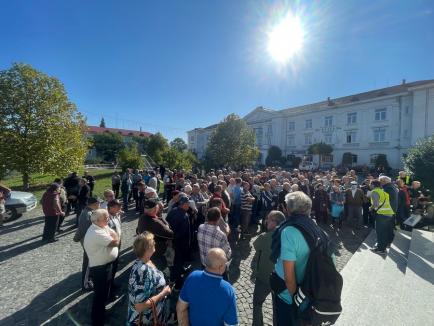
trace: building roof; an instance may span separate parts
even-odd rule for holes
[[[139,131],[123,129],[113,128],[107,128],[95,126],[88,126],[86,131],[90,134],[100,134],[106,132],[111,132],[121,134],[119,135],[127,137],[130,136],[138,136],[147,137],[152,135],[153,134],[145,131]]]
[[[434,79],[431,80],[424,80],[407,83],[406,84],[404,79],[402,84],[384,88],[374,90],[361,93],[353,94],[348,96],[336,98],[328,98],[327,100],[315,103],[280,110],[277,112],[284,113],[288,113],[292,110],[299,109],[313,109],[322,108],[328,106],[330,107],[354,103],[359,101],[363,101],[370,100],[381,97],[393,95],[409,91],[409,88],[421,86],[434,83]]]

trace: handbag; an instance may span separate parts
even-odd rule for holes
[[[151,303],[151,307],[153,319],[153,326],[167,326],[167,325],[160,322],[159,320],[157,311],[156,306],[154,300],[153,301],[151,297],[149,300]],[[142,321],[143,321],[143,313],[142,311],[139,315],[138,326],[145,326]]]

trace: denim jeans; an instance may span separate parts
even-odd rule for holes
[[[393,241],[394,233],[393,235],[394,218],[393,216],[389,216],[377,214],[376,217],[376,225],[375,227],[377,235],[377,246],[379,250],[385,250],[388,245]]]

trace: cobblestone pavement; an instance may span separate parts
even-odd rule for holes
[[[0,325],[89,325],[91,299],[92,293],[82,293],[80,286],[82,250],[80,245],[71,241],[74,233],[73,224],[74,220],[72,216],[66,218],[63,228],[66,232],[60,234],[58,243],[42,244],[41,236],[44,223],[40,209],[36,209],[17,220],[6,224],[0,231]],[[251,325],[252,313],[252,296],[254,284],[250,277],[252,259],[254,255],[252,244],[254,237],[249,240],[241,241],[234,248],[230,277],[238,297],[238,307],[241,325]],[[135,213],[129,213],[123,221],[123,232],[120,265],[116,281],[122,285],[118,293],[119,298],[107,306],[107,324],[112,325],[124,325],[126,314],[126,290],[130,267],[134,257],[131,247],[137,222]],[[350,229],[344,228],[339,235],[327,227],[329,233],[336,246],[337,269],[341,270],[370,230],[364,229],[353,233]],[[264,316],[266,325],[272,325],[271,301],[269,297],[264,306]]]

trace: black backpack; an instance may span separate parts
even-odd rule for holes
[[[327,234],[312,221],[307,221],[303,219],[303,221],[299,220],[293,222],[291,226],[295,227],[302,233],[310,248],[310,253],[307,264],[303,282],[299,285],[296,293],[294,296],[294,301],[297,306],[301,318],[307,321],[314,326],[325,326],[334,324],[342,312],[341,299],[341,295],[343,284],[343,279],[339,272],[337,271],[332,258],[332,247]]]

